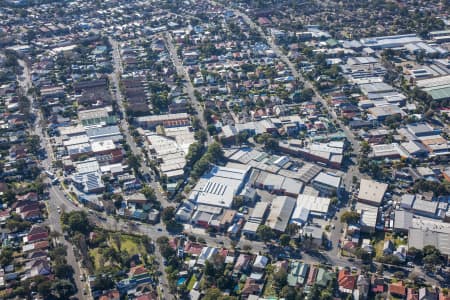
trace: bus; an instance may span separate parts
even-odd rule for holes
[[[45,172],[50,179],[54,179],[55,178],[55,174],[47,170],[45,170]]]

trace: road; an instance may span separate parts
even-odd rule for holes
[[[113,49],[112,53],[113,59],[114,72],[110,76],[110,82],[115,90],[115,97],[117,100],[118,105],[123,117],[120,121],[120,126],[131,151],[136,157],[140,158],[141,164],[141,170],[143,174],[148,174],[149,176],[153,173],[147,163],[147,159],[144,152],[139,148],[130,132],[129,124],[127,120],[127,115],[124,103],[124,97],[120,88],[120,79],[123,72],[123,66],[118,42],[110,37],[109,41]],[[151,177],[144,176],[145,182],[153,188],[158,199],[163,207],[171,206],[172,204],[168,201],[167,196],[162,193],[162,190],[159,184],[156,180],[147,180]]]
[[[295,78],[304,83],[304,87],[312,89],[314,93],[313,101],[319,102],[328,109],[329,115],[340,127],[343,131],[348,141],[352,146],[354,153],[359,153],[360,145],[359,141],[355,137],[353,133],[343,124],[336,114],[321,95],[314,85],[308,80],[304,78],[297,68],[283,52],[273,40],[271,36],[267,35],[265,31],[258,25],[247,15],[241,11],[233,9],[234,14],[242,18],[247,23],[249,27],[257,31],[266,41],[272,50],[289,69]],[[359,171],[357,167],[350,167],[346,173],[343,182],[347,190],[351,189],[353,176],[360,178],[364,177]],[[212,1],[210,2],[220,6],[222,4]],[[356,163],[356,160],[351,162]]]
[[[123,116],[120,122],[121,129],[126,138],[126,141],[134,155],[140,158],[141,164],[141,168],[145,174],[151,174],[153,173],[147,165],[146,160],[144,158],[144,154],[136,144],[134,138],[132,137],[127,119],[126,111],[124,103],[124,97],[120,88],[120,77],[123,72],[122,62],[118,43],[110,37],[109,41],[113,49],[113,61],[114,71],[110,77],[112,85],[115,87],[115,95],[119,108],[121,111]],[[161,289],[165,299],[173,299],[173,296],[169,294],[169,287],[167,279],[167,275],[162,264],[160,263],[159,268],[162,275],[160,278],[160,283],[164,288]],[[167,197],[161,193],[160,185],[155,181],[149,181],[148,184],[153,187],[156,197],[164,208],[171,205],[167,200]],[[155,248],[155,254],[159,261],[162,262],[161,254],[157,246]],[[115,231],[119,231],[123,228],[120,223],[111,224],[114,228]],[[158,236],[153,233],[157,232],[156,229],[147,235],[156,240]],[[108,221],[112,222],[113,218],[107,218]],[[136,233],[134,228],[131,233]],[[97,223],[102,225],[103,222]]]
[[[77,291],[75,296],[79,299],[89,299],[82,294],[83,288],[83,282],[79,279],[82,272],[81,268],[75,256],[72,244],[61,236],[63,232],[60,221],[60,217],[58,211],[58,207],[66,206],[65,195],[54,186],[49,187],[49,193],[50,199],[47,204],[48,216],[48,222],[52,231],[60,234],[60,237],[55,238],[56,242],[66,247],[67,251],[66,259],[67,263],[73,267],[74,271],[73,279],[76,285]],[[53,153],[47,137],[42,129],[42,112],[37,109],[32,109],[36,117],[34,125],[31,129],[32,133],[40,137],[41,145],[42,148],[46,149],[48,155],[45,159],[40,161],[40,164],[43,169],[48,169],[51,165]],[[33,107],[34,101],[34,96],[26,94],[32,86],[32,84],[29,66],[23,60],[19,60],[19,64],[23,67],[24,71],[21,79],[19,82],[23,95],[27,96],[30,102],[30,106]],[[50,180],[46,178],[45,182],[50,185]]]
[[[184,90],[188,95],[195,111],[197,112],[197,116],[203,128],[207,130],[207,124],[206,120],[204,116],[204,112],[203,105],[200,103],[195,95],[195,89],[190,79],[190,77],[187,71],[184,67],[182,62],[178,56],[177,52],[174,46],[172,37],[167,31],[164,35],[164,39],[166,47],[169,52],[170,57],[178,75],[179,76],[184,78]],[[212,138],[207,131],[207,144],[212,143]]]

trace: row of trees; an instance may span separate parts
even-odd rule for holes
[[[198,178],[209,168],[210,164],[216,164],[221,161],[223,160],[223,152],[222,148],[220,144],[216,142],[213,143],[209,145],[207,150],[199,160],[195,162],[192,168],[191,175],[194,179]]]

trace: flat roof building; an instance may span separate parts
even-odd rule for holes
[[[303,224],[307,222],[310,216],[310,215],[315,216],[321,217],[327,215],[329,208],[331,200],[330,198],[318,197],[310,195],[301,194],[297,197],[296,206],[291,218],[291,222]]]
[[[177,114],[156,115],[144,116],[136,118],[136,122],[142,127],[147,129],[156,127],[159,125],[166,127],[181,127],[190,125],[190,119],[189,114],[185,113],[175,113]]]
[[[286,196],[279,196],[273,199],[269,215],[266,224],[268,226],[272,229],[279,232],[284,232],[288,224],[296,204],[296,199]]]
[[[363,203],[358,202],[355,208],[355,209],[360,215],[360,219],[361,231],[363,232],[367,232],[371,233],[375,231],[378,215],[378,207],[376,207]]]
[[[341,177],[337,175],[324,172],[320,172],[313,180],[312,183],[313,187],[320,191],[323,194],[328,196],[334,194],[339,195],[341,187],[341,183],[342,181]]]
[[[409,231],[408,246],[409,248],[413,247],[417,249],[423,249],[425,246],[430,245],[441,251],[440,252],[445,255],[450,255],[450,235],[447,233],[438,232],[429,230],[410,228]]]
[[[388,186],[386,183],[382,183],[371,180],[365,179],[361,179],[359,192],[358,195],[358,201],[361,202],[376,206],[380,205],[387,190]]]
[[[250,168],[248,167],[245,169],[230,168],[218,166],[214,166],[211,171],[203,175],[189,196],[189,200],[197,205],[202,204],[227,208],[231,208],[234,196],[238,195],[246,183]]]
[[[412,226],[413,214],[410,212],[402,210],[397,210],[395,211],[394,224],[394,231],[399,232],[408,232],[409,230]]]

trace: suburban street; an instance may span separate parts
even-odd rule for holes
[[[82,273],[81,268],[74,254],[73,245],[62,236],[63,232],[60,220],[58,209],[59,208],[65,207],[67,202],[65,198],[67,196],[61,192],[58,188],[51,184],[49,179],[47,177],[44,182],[50,186],[49,191],[49,200],[47,204],[48,216],[48,222],[52,231],[57,233],[60,236],[55,238],[56,242],[66,247],[67,251],[67,255],[66,257],[67,263],[73,267],[74,273],[73,277],[77,290],[76,297],[79,299],[89,299],[83,293],[84,283],[80,280]],[[47,170],[51,167],[52,163],[53,152],[51,146],[48,142],[48,138],[43,129],[42,124],[43,117],[41,110],[35,110],[34,112],[36,117],[35,119],[34,134],[39,136],[41,143],[41,147],[45,149],[47,153],[47,157],[39,162],[43,169]],[[33,107],[34,97],[26,92],[32,87],[30,71],[27,63],[22,60],[19,60],[19,64],[24,68],[23,77],[24,80],[19,80],[23,94],[27,96],[30,102],[30,106]],[[76,208],[76,206],[72,204],[67,205],[71,205]]]
[[[236,9],[233,9],[234,14],[242,18],[250,27],[258,32],[266,41],[272,50],[287,66],[295,78],[304,83],[304,87],[312,89],[314,93],[313,101],[322,103],[322,105],[328,109],[328,114],[339,126],[343,131],[347,139],[351,144],[354,153],[359,153],[360,143],[356,139],[353,133],[343,124],[334,111],[328,104],[327,102],[321,95],[315,86],[300,73],[297,68],[283,52],[273,40],[271,36],[267,35],[265,31],[253,21],[251,19],[248,15]],[[359,178],[364,178],[356,166],[350,166],[349,169],[344,178],[344,184],[347,190],[351,189],[353,175]],[[219,5],[223,5],[214,1],[210,2]],[[351,162],[356,163],[356,159]]]
[[[130,132],[124,101],[124,97],[120,88],[120,80],[123,69],[119,46],[118,42],[111,38],[109,39],[113,49],[113,59],[114,71],[110,77],[110,83],[114,88],[115,92],[114,96],[116,100],[123,117],[120,119],[120,126],[132,153],[140,159],[141,170],[143,174],[148,174],[148,176],[144,176],[144,180],[153,188],[158,199],[164,207],[169,206],[170,204],[167,199],[166,195],[162,193],[158,181],[149,179],[153,173],[147,163],[147,159],[144,152],[139,148]]]
[[[184,67],[181,61],[173,44],[172,36],[168,33],[165,33],[164,36],[165,45],[169,52],[173,65],[174,65],[178,75],[184,79],[184,90],[188,95],[192,105],[194,109],[197,113],[196,115],[200,121],[201,125],[202,125],[203,129],[207,130],[207,124],[206,120],[204,116],[204,111],[203,106],[198,100],[194,93],[195,89],[190,79],[189,75],[187,71]],[[213,140],[207,131],[207,144],[210,144]]]
[[[137,146],[134,139],[131,135],[127,118],[124,100],[120,87],[120,77],[123,71],[122,62],[121,60],[119,46],[117,42],[110,38],[110,42],[113,48],[113,56],[114,72],[110,77],[112,84],[115,88],[115,97],[123,116],[120,122],[121,129],[126,138],[126,141],[134,155],[140,159],[141,163],[141,168],[145,174],[151,174],[153,173],[144,161],[144,153]],[[165,299],[173,299],[173,296],[169,294],[167,278],[162,262],[162,258],[160,253],[158,247],[155,247],[155,254],[160,263],[159,268],[162,275],[160,278],[161,283],[164,288],[160,289],[163,293]],[[162,194],[159,185],[156,181],[149,181],[148,184],[154,189],[156,197],[163,207],[166,207],[170,205],[166,196]],[[115,231],[123,231],[124,225],[119,223],[110,224],[112,225]],[[147,235],[156,240],[158,236],[150,234],[150,231]],[[136,233],[136,229],[130,230],[129,233]],[[98,220],[98,225],[102,224],[102,220]],[[108,225],[106,229],[111,230]],[[110,218],[106,220],[112,219]]]

